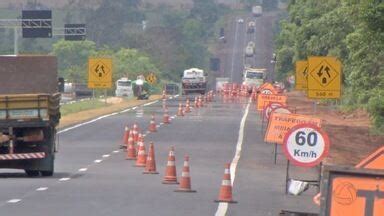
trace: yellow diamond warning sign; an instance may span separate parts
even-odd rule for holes
[[[111,88],[112,86],[112,59],[108,58],[89,58],[88,65],[88,87],[91,88]]]
[[[146,81],[151,84],[155,84],[157,80],[157,79],[154,73],[150,73],[150,74],[146,76]]]
[[[298,90],[305,90],[307,89],[307,85],[308,67],[308,62],[306,61],[296,61],[295,68],[295,89]]]
[[[341,92],[341,63],[334,57],[308,57],[308,69],[307,84],[308,96],[309,98],[332,99],[340,98]]]

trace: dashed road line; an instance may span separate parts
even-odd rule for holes
[[[59,179],[60,182],[68,181],[72,178],[68,177],[63,178]]]
[[[8,200],[7,203],[17,203],[21,201],[21,199],[10,199],[12,200]]]
[[[44,191],[48,190],[48,187],[40,187],[35,190],[37,191]]]
[[[88,170],[88,168],[81,168],[77,171],[82,172],[84,172]]]
[[[101,163],[103,161],[100,159],[96,159],[98,160],[94,160],[94,163]]]

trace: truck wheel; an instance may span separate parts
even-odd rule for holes
[[[25,170],[25,173],[30,177],[35,177],[39,176],[40,172],[39,174],[39,171],[33,170]]]
[[[54,172],[55,171],[51,170],[49,171],[40,171],[42,176],[48,177],[46,176],[52,176]]]

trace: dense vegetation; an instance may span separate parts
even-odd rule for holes
[[[209,48],[215,41],[217,37],[218,22],[226,15],[229,9],[213,0],[193,0],[193,7],[178,8],[173,5],[159,5],[144,3],[140,0],[101,0],[99,5],[95,6],[84,1],[72,1],[66,6],[59,10],[53,10],[54,25],[61,28],[64,23],[86,23],[87,29],[87,40],[82,42],[63,41],[56,37],[52,39],[19,39],[19,52],[31,54],[42,53],[53,53],[59,56],[59,73],[67,79],[77,82],[86,82],[87,57],[92,56],[108,56],[114,58],[114,78],[116,79],[124,75],[128,74],[130,78],[135,78],[137,74],[154,72],[163,79],[178,81],[183,70],[189,67],[197,67],[208,69],[208,60],[211,55]],[[0,37],[0,52],[4,54],[13,53],[13,29],[7,30],[0,29],[0,34],[5,37]],[[11,8],[5,11],[10,15],[1,14],[0,18],[16,18],[20,13],[19,9]],[[26,9],[49,9],[37,1],[31,0]]]
[[[277,38],[277,49],[278,61],[277,68],[280,78],[284,78],[289,74],[293,74],[293,65],[296,60],[306,59],[310,55],[334,56],[338,57],[343,63],[343,95],[342,102],[347,105],[354,107],[362,107],[368,110],[377,129],[383,131],[384,127],[384,6],[384,2],[380,0],[366,0],[362,1],[352,0],[323,0],[319,1],[299,0],[291,0],[288,9],[289,17],[281,22],[281,30]]]

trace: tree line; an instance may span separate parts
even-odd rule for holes
[[[322,0],[318,1],[300,0],[291,0],[288,7],[288,13],[287,18],[281,21],[280,30],[276,39],[276,45],[278,61],[277,66],[278,75],[282,79],[288,75],[293,74],[295,61],[305,59],[309,56],[334,56],[339,58],[343,64],[343,77],[342,81],[343,87],[342,103],[353,108],[364,108],[369,112],[376,129],[383,131],[384,127],[384,14],[384,2],[380,0],[366,0],[362,1],[354,0]]]

